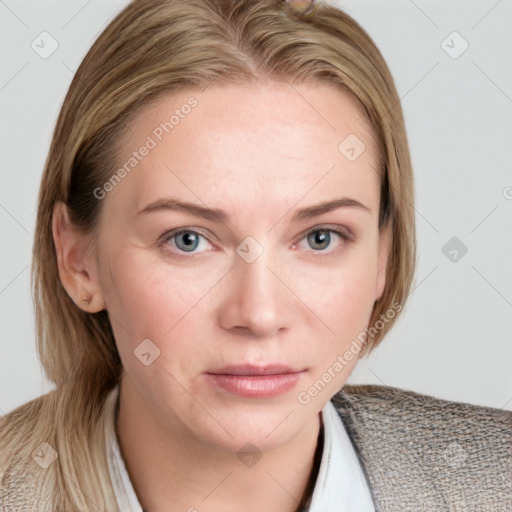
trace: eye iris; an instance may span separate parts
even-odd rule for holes
[[[324,231],[320,230],[321,231],[316,231],[309,234],[307,238],[309,243],[312,248],[317,249],[323,249],[327,248],[330,242],[330,234],[328,231]]]
[[[198,245],[199,241],[199,237],[195,233],[189,232],[185,232],[187,233],[182,233],[177,236],[176,240],[176,244],[180,249],[185,251],[190,252],[196,249]]]

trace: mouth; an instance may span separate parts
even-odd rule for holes
[[[273,397],[286,393],[296,386],[299,381],[306,370],[278,364],[269,364],[265,365],[239,365],[227,366],[205,374],[207,381],[215,388],[238,396],[260,398]]]

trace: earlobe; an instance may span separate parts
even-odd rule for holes
[[[381,231],[379,235],[378,264],[376,284],[376,295],[375,300],[379,300],[382,296],[385,290],[387,265],[388,263],[391,246],[392,236],[391,227],[391,223],[388,223]]]
[[[105,309],[104,301],[99,284],[98,273],[94,260],[90,256],[90,237],[78,229],[70,222],[67,206],[62,202],[58,202],[54,207],[52,221],[52,230],[57,259],[60,281],[69,296],[78,307],[86,312],[95,313]]]

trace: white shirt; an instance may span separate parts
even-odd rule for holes
[[[333,404],[329,401],[321,411],[324,428],[324,443],[321,463],[308,512],[376,512],[369,488],[358,458],[342,421]],[[110,414],[110,421],[106,421],[106,439],[109,468],[119,508],[123,512],[142,512],[142,508],[135,493],[124,463],[117,440],[114,423],[116,402],[118,398],[119,386],[116,386],[109,395],[106,405]]]

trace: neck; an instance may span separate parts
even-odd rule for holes
[[[116,425],[120,449],[133,486],[143,510],[149,512],[163,512],[171,509],[192,512],[205,512],[222,510],[227,512],[244,510],[248,512],[265,511],[294,512],[301,510],[314,488],[323,446],[321,435],[321,414],[315,416],[297,436],[285,445],[261,453],[261,459],[253,465],[243,465],[236,453],[208,445],[164,425],[157,419],[145,400],[135,389],[130,379],[123,379]]]

